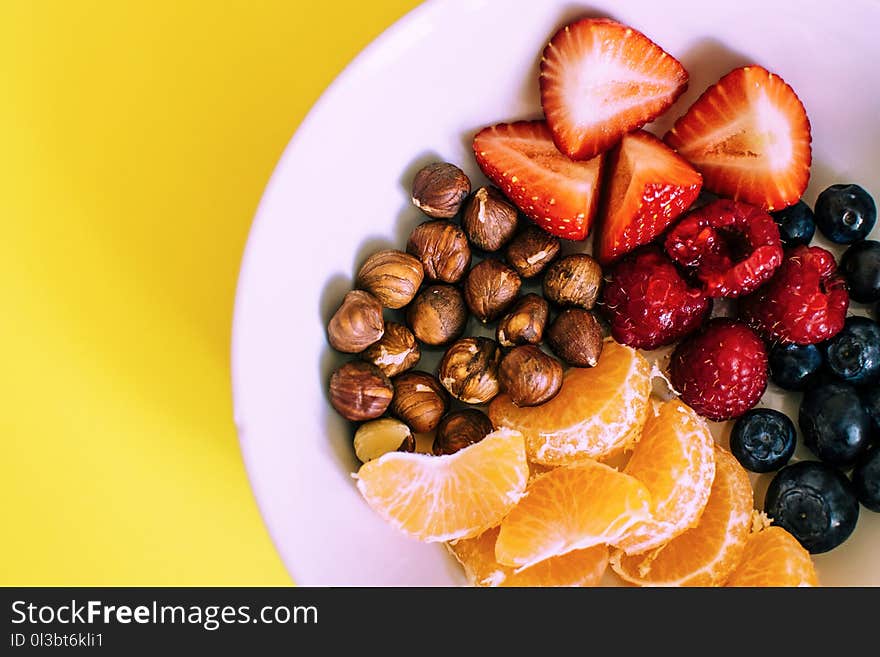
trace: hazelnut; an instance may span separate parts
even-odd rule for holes
[[[561,306],[579,306],[589,310],[594,306],[598,295],[602,279],[602,273],[601,268],[597,261],[587,254],[573,254],[564,257],[552,264],[547,271],[543,283],[544,294],[547,299]]]
[[[603,345],[602,327],[592,312],[578,308],[567,308],[560,313],[547,329],[547,340],[552,350],[557,356],[570,365],[578,367],[591,367],[597,364]]]
[[[517,296],[521,285],[521,279],[515,271],[497,259],[486,259],[474,266],[468,274],[464,284],[464,298],[473,315],[484,323],[495,319],[507,309]]]
[[[356,431],[353,442],[356,455],[359,460],[364,463],[382,456],[387,453],[396,451],[405,452],[415,452],[415,439],[409,427],[401,421],[391,418],[382,418],[363,423]]]
[[[436,162],[427,165],[417,172],[414,178],[412,188],[412,203],[429,216],[435,218],[449,218],[456,215],[464,199],[470,192],[471,187],[468,177],[461,169],[449,163]]]
[[[362,421],[376,418],[383,414],[391,403],[394,391],[391,381],[380,369],[370,363],[354,360],[344,364],[331,375],[329,388],[331,405],[346,419],[354,421]]]
[[[448,283],[458,282],[466,272],[471,262],[471,251],[465,232],[457,225],[447,220],[436,220],[420,224],[412,232],[407,243],[406,252],[418,258],[423,266],[425,277],[430,280],[437,280]]]
[[[384,324],[382,314],[382,305],[372,294],[359,290],[355,290],[346,294],[341,305],[331,319],[328,325],[328,338],[331,346],[339,351],[347,353],[359,353],[382,337],[384,332]]]
[[[401,374],[393,380],[394,390],[394,395],[390,406],[391,414],[399,418],[410,426],[415,432],[422,433],[432,431],[448,408],[449,400],[446,392],[434,376],[425,372],[414,371]]]
[[[468,408],[451,412],[442,417],[438,425],[432,448],[433,454],[439,456],[453,454],[470,445],[479,442],[494,429],[492,422],[486,414],[477,409]]]
[[[416,338],[426,344],[435,346],[445,344],[457,338],[463,333],[467,319],[467,308],[461,293],[457,288],[449,285],[433,285],[421,291],[407,308],[406,321]]]
[[[483,250],[493,252],[501,248],[513,235],[517,226],[518,213],[516,207],[511,204],[496,187],[480,187],[468,200],[465,204],[462,219],[462,226],[468,237],[474,245]]]
[[[420,261],[413,256],[398,250],[381,250],[370,256],[359,270],[356,280],[356,286],[372,293],[385,307],[394,309],[403,307],[412,300],[421,284],[424,276],[423,268]]]
[[[509,264],[524,278],[529,278],[537,275],[557,257],[561,246],[560,240],[530,222],[508,245],[506,251],[506,258]]]
[[[564,370],[562,364],[555,358],[545,353],[535,345],[516,346],[505,356],[499,368],[499,377],[501,385],[516,406],[535,406],[546,402],[553,398],[561,388]]]
[[[468,404],[480,404],[488,402],[499,393],[498,368],[502,355],[498,344],[493,340],[481,337],[467,337],[454,342],[444,354],[438,367],[438,375],[443,386],[456,398]]]
[[[382,338],[361,353],[361,357],[381,369],[386,376],[393,377],[413,367],[420,359],[421,351],[413,333],[404,325],[393,322],[386,322],[384,334]]]
[[[549,305],[545,299],[538,294],[530,293],[518,298],[512,308],[499,322],[495,337],[502,346],[507,347],[524,344],[539,344],[542,339],[549,312]]]

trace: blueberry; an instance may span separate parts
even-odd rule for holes
[[[871,433],[870,418],[863,406],[856,389],[849,384],[833,382],[810,388],[804,395],[800,408],[798,421],[806,446],[823,461],[832,465],[849,466],[868,448]]]
[[[865,388],[861,391],[861,398],[862,404],[869,416],[872,422],[874,433],[877,439],[880,440],[880,386],[874,386]]]
[[[790,247],[809,244],[815,234],[816,226],[813,210],[801,199],[796,204],[775,212],[771,213],[779,228],[780,235],[783,245]]]
[[[751,409],[735,421],[730,437],[730,450],[744,468],[753,472],[762,473],[778,470],[788,462],[794,451],[796,444],[796,432],[793,422],[781,412],[771,409]]]
[[[817,380],[823,361],[821,352],[816,345],[778,344],[770,349],[769,358],[770,379],[782,388],[788,390],[803,390]]]
[[[840,262],[840,268],[846,280],[851,299],[861,303],[869,303],[880,300],[880,242],[873,240],[865,240],[854,244],[845,251]]]
[[[877,211],[873,198],[861,187],[855,184],[836,184],[829,187],[819,194],[815,206],[815,220],[820,231],[833,242],[841,244],[849,244],[865,238],[871,231],[876,221]]]
[[[880,447],[875,447],[870,450],[859,460],[852,472],[853,485],[858,499],[864,506],[872,511],[880,512]]]
[[[859,505],[852,485],[846,477],[835,468],[815,461],[802,461],[783,468],[775,475],[766,492],[764,510],[775,523],[788,531],[810,552],[814,554],[826,552],[838,546],[849,537],[856,525],[859,513]]]
[[[846,318],[844,328],[834,337],[824,343],[825,360],[831,373],[842,381],[856,385],[871,384],[880,379],[880,325],[866,317],[852,316]]]

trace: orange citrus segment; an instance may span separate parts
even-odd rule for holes
[[[524,568],[558,555],[600,544],[612,544],[621,539],[634,524],[650,517],[650,494],[643,484],[634,478],[595,461],[585,461],[575,465],[557,468],[536,478],[530,483],[525,496],[502,521],[495,549],[497,561],[503,565]]]
[[[542,586],[547,587],[575,587],[598,586],[608,564],[608,548],[604,545],[599,545],[547,559],[520,571],[499,564],[495,557],[495,547],[500,528],[493,528],[474,538],[460,540],[447,546],[463,567],[470,583],[477,586],[522,587]]]
[[[605,343],[597,365],[592,368],[571,368],[566,372],[560,392],[548,402],[535,407],[517,407],[506,393],[497,396],[489,406],[489,415],[495,426],[515,429],[524,433],[528,459],[547,465],[566,465],[588,458],[597,459],[611,454],[632,443],[638,436],[646,420],[651,383],[650,364],[635,350],[610,340]]]
[[[725,585],[733,587],[777,587],[818,586],[818,579],[811,556],[789,532],[779,526],[771,526],[749,535],[741,562]]]
[[[750,529],[753,504],[753,493],[748,474],[729,452],[715,445],[715,474],[708,500],[697,525],[653,551],[638,555],[626,556],[621,549],[613,551],[610,562],[613,570],[627,582],[644,586],[721,586],[740,562]]]
[[[356,475],[358,488],[369,505],[384,519],[409,536],[428,542],[447,541],[475,536],[498,524],[523,495],[529,474],[522,435],[516,431],[500,430],[448,457],[413,453],[391,452],[362,466]]]
[[[690,408],[676,399],[662,404],[654,412],[650,412],[642,434],[624,471],[642,482],[652,494],[652,519],[639,524],[617,545],[628,554],[638,554],[658,547],[697,524],[709,497],[715,472],[714,441],[707,423]]]

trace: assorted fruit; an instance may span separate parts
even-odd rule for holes
[[[543,119],[502,123],[477,130],[472,142],[475,162],[491,184],[474,189],[461,167],[434,161],[416,172],[412,201],[429,219],[412,230],[404,251],[385,249],[368,257],[327,328],[330,346],[352,357],[330,375],[329,400],[342,417],[356,423],[357,487],[369,506],[401,532],[420,541],[445,543],[474,586],[596,586],[611,572],[638,586],[816,586],[819,582],[811,555],[835,549],[855,531],[861,506],[880,513],[880,326],[867,316],[847,316],[852,303],[880,303],[880,242],[866,239],[876,224],[876,206],[868,191],[856,184],[831,185],[811,207],[802,199],[810,178],[811,128],[803,102],[781,77],[756,64],[735,69],[706,90],[661,139],[642,129],[672,106],[689,84],[681,63],[636,29],[608,19],[584,18],[561,28],[541,55],[539,83]],[[797,423],[777,409],[758,406],[769,384],[801,395]],[[771,476],[761,511],[756,510],[750,473]],[[831,251],[811,244],[817,231],[833,243],[849,245],[839,262]],[[729,451],[713,438],[709,421],[730,422]],[[440,351],[437,368],[417,369],[431,350]],[[796,459],[798,440],[817,460]]]

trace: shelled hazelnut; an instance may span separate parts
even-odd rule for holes
[[[535,406],[546,402],[553,398],[561,388],[564,370],[562,364],[555,358],[545,353],[536,345],[524,345],[513,348],[503,359],[499,368],[499,377],[502,389],[506,391],[517,406]]]
[[[524,230],[514,237],[507,247],[505,253],[507,261],[523,278],[531,278],[542,272],[557,256],[561,247],[560,240],[532,223],[528,223]]]
[[[425,277],[431,281],[440,281],[448,283],[456,283],[463,277],[470,265],[472,255],[466,234],[458,225],[446,220],[436,220],[422,223],[413,230],[408,240],[406,252],[418,258],[423,267]]]
[[[602,280],[602,273],[601,268],[597,261],[587,254],[573,254],[563,257],[549,266],[543,282],[543,289],[545,297],[550,301],[561,306],[579,306],[588,310],[594,306],[597,298]]]
[[[470,445],[479,442],[494,429],[492,422],[486,414],[477,409],[468,408],[450,412],[443,416],[438,425],[432,447],[433,454],[437,456],[453,454]]]
[[[381,418],[363,423],[355,432],[353,443],[357,458],[364,463],[382,456],[387,453],[396,451],[405,452],[414,452],[416,444],[411,430],[405,423],[393,418]]]
[[[496,337],[499,343],[504,347],[526,344],[538,344],[542,340],[549,312],[549,305],[545,299],[537,294],[529,293],[516,300],[511,309],[499,322],[496,332]]]
[[[521,279],[515,271],[497,259],[486,259],[477,264],[469,271],[464,284],[464,298],[468,307],[475,317],[484,323],[495,319],[507,309],[516,297],[521,286]]]
[[[368,292],[360,290],[355,290],[346,294],[342,303],[331,319],[328,325],[328,338],[331,346],[339,351],[347,353],[359,353],[380,339],[384,332],[384,324],[382,314],[382,306],[378,299]]]
[[[469,404],[485,404],[499,393],[498,368],[502,354],[499,345],[493,340],[481,337],[467,337],[457,341],[450,346],[441,359],[438,370],[438,376],[443,386],[457,399]]]
[[[491,252],[496,251],[509,241],[517,228],[518,213],[516,207],[511,204],[496,187],[480,187],[465,203],[462,218],[462,226],[471,242],[480,249]]]
[[[432,431],[436,427],[449,405],[449,399],[447,393],[434,376],[425,372],[411,371],[399,375],[393,380],[394,394],[390,408],[390,412],[411,427],[413,431],[420,433]]]
[[[385,325],[384,334],[379,341],[371,345],[361,353],[361,357],[381,369],[386,376],[393,377],[415,366],[420,359],[421,351],[414,335],[405,325],[388,321]]]
[[[457,338],[463,333],[467,319],[467,308],[461,292],[451,285],[434,285],[423,289],[407,307],[406,318],[407,323],[417,339],[426,344],[435,346],[445,344]]]
[[[356,277],[356,286],[373,294],[383,306],[394,309],[403,307],[411,301],[421,285],[424,275],[423,267],[418,258],[398,250],[388,249],[376,252],[365,261]]]
[[[453,164],[441,162],[436,162],[427,165],[417,172],[413,180],[412,189],[412,203],[427,215],[434,218],[450,218],[456,215],[464,199],[470,192],[471,187],[470,181],[465,173]]]
[[[377,367],[364,361],[353,360],[346,363],[332,373],[329,386],[330,402],[340,415],[352,421],[362,421],[377,418],[385,412],[390,404],[393,396],[393,385],[387,376]]]
[[[571,366],[582,367],[594,367],[598,361],[603,347],[603,336],[601,326],[592,312],[579,308],[567,308],[558,315],[547,329],[547,341],[550,347],[556,355]]]

